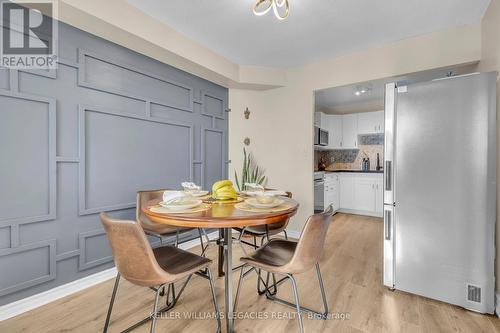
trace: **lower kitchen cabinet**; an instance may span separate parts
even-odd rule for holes
[[[346,209],[354,209],[355,202],[354,191],[354,174],[347,173],[343,174],[339,174],[339,179],[340,187],[339,185],[340,195],[340,205],[339,209],[345,208]]]
[[[338,174],[334,174],[330,173],[331,174],[326,174],[325,178],[324,191],[324,195],[325,209],[330,205],[332,205],[335,212],[339,209],[339,178]]]
[[[353,208],[357,210],[364,211],[375,211],[375,191],[374,179],[370,177],[355,177],[354,182],[354,204]]]
[[[339,210],[352,213],[375,216],[382,216],[383,206],[383,174],[351,173],[338,173],[339,177],[339,189],[340,195]]]

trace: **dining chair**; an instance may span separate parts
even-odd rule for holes
[[[136,195],[136,219],[140,224],[146,234],[158,238],[160,241],[160,245],[163,245],[163,241],[165,237],[175,236],[175,245],[177,248],[178,244],[191,240],[187,239],[181,243],[179,235],[189,232],[193,229],[172,226],[151,221],[141,209],[147,205],[149,201],[157,199],[162,199],[163,193],[167,189],[155,189],[157,190],[138,191]],[[204,229],[198,227],[198,231],[201,248],[201,254],[204,255],[208,247],[210,241]],[[204,244],[203,237],[205,237],[206,245]]]
[[[185,251],[173,246],[165,246],[152,248],[141,226],[135,221],[113,219],[101,212],[100,217],[107,235],[111,248],[116,268],[118,272],[115,281],[103,331],[107,332],[119,283],[121,277],[136,285],[152,288],[156,293],[152,314],[123,331],[128,332],[151,320],[150,332],[155,332],[158,314],[170,310],[177,302],[194,273],[209,280],[211,295],[216,315],[218,328],[217,332],[221,332],[221,323],[219,315],[219,309],[216,299],[212,276],[209,266],[212,261],[207,258]],[[180,291],[173,301],[158,309],[160,291],[167,286],[186,278]]]
[[[293,288],[295,304],[276,297],[277,289],[276,281],[274,286],[275,290],[271,293],[269,281],[264,282],[266,298],[271,300],[297,309],[300,332],[304,332],[303,322],[301,315],[301,311],[308,312],[319,318],[326,319],[328,314],[328,307],[319,262],[324,246],[327,233],[333,213],[333,207],[330,205],[324,212],[310,216],[305,225],[298,241],[294,241],[278,239],[272,239],[262,247],[258,249],[251,255],[239,258],[244,264],[241,268],[234,306],[235,312],[243,279],[246,275],[252,271],[258,272],[259,269],[270,273],[283,275],[290,280]],[[294,275],[307,271],[313,268],[315,267],[323,303],[324,311],[323,313],[301,306],[299,300],[297,285]],[[245,273],[245,267],[251,267]],[[259,274],[257,279],[262,279]]]
[[[237,240],[246,256],[247,253],[243,245],[243,244],[251,246],[255,249],[260,248],[257,244],[257,238],[261,237],[260,242],[260,247],[263,246],[264,240],[270,241],[270,237],[277,235],[282,232],[283,232],[285,239],[288,240],[288,236],[286,230],[289,220],[287,217],[286,219],[267,225],[250,226],[241,228],[239,227],[232,228],[238,232]],[[260,295],[264,294],[265,290],[260,288],[261,284],[261,280],[260,277],[257,281],[257,290]],[[245,241],[242,239],[247,236],[253,238],[253,244]],[[292,192],[287,191],[285,196],[292,199]],[[269,281],[269,272],[266,277],[266,281]],[[276,278],[273,274],[273,281],[276,282]],[[239,269],[241,267],[235,267],[235,269]],[[259,271],[259,278],[260,276],[260,269]]]

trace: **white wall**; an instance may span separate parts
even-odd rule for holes
[[[292,220],[290,228],[299,231],[306,219],[313,211],[313,128],[314,90],[401,75],[419,71],[479,61],[481,56],[481,27],[479,24],[404,40],[377,48],[297,68],[287,69],[287,86],[261,92],[245,90],[229,89],[229,103],[232,110],[229,120],[229,154],[232,161],[230,175],[241,168],[243,140],[247,135],[251,140],[250,149],[254,154],[260,165],[266,168],[266,173],[269,179],[269,186],[292,191],[294,196],[301,204],[298,215]],[[252,112],[249,120],[244,119],[243,112],[247,106]]]
[[[482,59],[479,68],[482,71],[500,71],[500,0],[492,0],[492,1],[482,21]],[[498,278],[500,273],[500,229],[497,225],[496,234],[496,277],[496,291],[500,290],[500,278]],[[497,187],[497,224],[500,219],[500,214],[498,200],[500,197],[500,184]],[[497,162],[497,184],[499,184],[500,170],[500,152],[497,152],[499,159]],[[500,84],[497,87],[497,111],[500,110]],[[497,126],[500,130],[500,122],[497,116]],[[500,137],[498,141],[498,150],[500,147]]]

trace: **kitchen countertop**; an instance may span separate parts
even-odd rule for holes
[[[383,174],[384,171],[382,170],[369,170],[367,171],[363,170],[349,169],[346,169],[342,170],[326,170],[321,172],[329,173],[333,173],[337,172],[342,173],[368,173]],[[318,172],[317,170],[316,172]]]

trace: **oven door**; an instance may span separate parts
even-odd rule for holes
[[[314,183],[314,210],[317,211],[323,211],[324,209],[324,180],[322,179],[320,180],[315,180]]]

